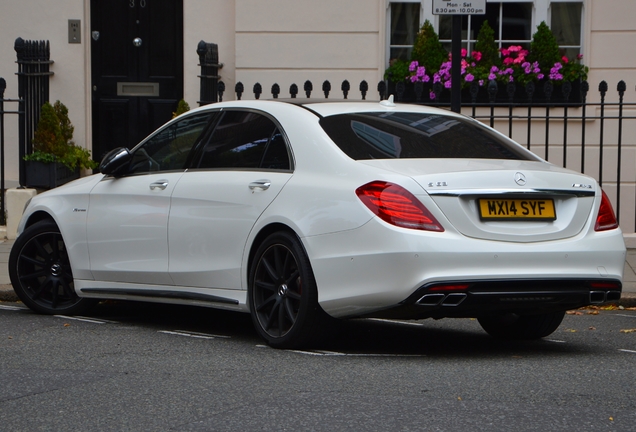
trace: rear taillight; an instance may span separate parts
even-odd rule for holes
[[[600,206],[596,221],[595,227],[595,231],[602,231],[614,229],[618,228],[618,223],[613,209],[610,201],[604,191],[600,191],[602,192],[602,197]]]
[[[469,288],[470,284],[440,284],[442,285],[437,285],[428,289],[430,291],[453,292],[457,292],[457,291],[461,292],[465,291]]]
[[[621,289],[621,284],[617,282],[591,282],[590,284],[591,288],[596,289]]]
[[[435,218],[415,196],[402,187],[391,183],[379,181],[375,181],[357,188],[356,193],[360,200],[375,214],[386,222],[399,227],[429,231],[444,232],[443,228]]]

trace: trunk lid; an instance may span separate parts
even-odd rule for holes
[[[411,177],[425,190],[456,230],[468,237],[499,241],[530,242],[557,240],[574,236],[581,232],[590,216],[598,187],[595,179],[541,161],[472,159],[388,159],[384,160],[363,160],[358,162]]]

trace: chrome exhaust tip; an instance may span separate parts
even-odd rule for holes
[[[449,306],[453,307],[458,306],[467,298],[467,294],[463,293],[452,293],[447,296],[442,302],[442,306]]]
[[[445,296],[445,294],[444,294],[438,293],[440,294],[427,294],[417,301],[416,304],[424,306],[437,306],[444,300]]]
[[[606,302],[607,296],[607,292],[605,291],[590,291],[590,303],[593,304],[602,304]]]

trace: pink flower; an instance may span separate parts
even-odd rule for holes
[[[554,67],[552,69],[551,67],[549,78],[552,80],[561,80],[564,78],[560,71],[563,67],[564,66],[560,63],[555,63]]]
[[[418,61],[412,61],[409,66],[409,71],[412,72],[416,70],[419,65]]]
[[[409,77],[410,81],[414,83],[417,82],[428,82],[430,81],[430,77],[426,74],[426,68],[423,66],[419,66],[417,61],[415,61],[410,64],[410,68],[412,67],[416,68],[411,70],[411,72],[415,72],[415,74]]]
[[[479,80],[479,86],[484,86],[484,82],[485,84],[484,80]]]
[[[468,82],[473,82],[474,80],[474,75],[473,75],[469,73],[465,77],[465,81]]]
[[[524,73],[527,74],[531,74],[533,71],[532,64],[528,62],[526,62],[522,64],[522,68],[524,69]]]
[[[435,100],[436,99],[436,95],[432,90],[429,95],[429,97],[431,100]]]
[[[581,60],[583,58],[583,54],[578,54],[577,57],[578,60]]]
[[[491,68],[490,73],[488,79],[491,80],[496,80],[496,75],[499,71],[499,69],[498,67],[493,65]]]
[[[563,65],[560,63],[555,63],[552,69],[551,68],[551,72],[557,72],[563,68]]]
[[[515,59],[514,59],[513,63],[516,64],[520,64],[524,62],[525,61],[525,57],[524,56],[520,56]]]
[[[529,53],[529,51],[524,49],[520,46],[511,46],[500,51],[504,57],[503,62],[506,65],[518,64],[522,64],[526,61],[526,57]]]
[[[569,64],[569,59],[565,56],[563,56],[562,59],[563,62],[567,64],[568,62]]]
[[[475,51],[472,53],[472,57],[477,61],[481,61],[482,57],[482,53],[477,51]]]
[[[467,50],[468,49],[462,48],[461,51],[461,55],[462,57],[466,57],[468,53]]]

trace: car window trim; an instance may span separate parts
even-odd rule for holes
[[[284,129],[276,118],[270,114],[261,110],[250,108],[221,108],[217,111],[222,114],[226,112],[249,112],[261,115],[272,121],[276,128],[281,134],[284,140],[286,147],[290,165],[289,170],[283,170],[263,168],[249,168],[249,170],[264,171],[273,172],[271,171],[292,172],[295,170],[295,161],[292,147],[289,139]],[[217,127],[225,116],[219,115],[212,129],[208,135],[201,139],[197,143],[192,158],[189,162],[188,169],[193,170],[216,170],[220,169],[227,170],[239,170],[239,168],[198,168],[195,163],[201,160],[203,149],[214,135]],[[273,132],[270,138],[270,143],[273,136]]]
[[[133,157],[130,162],[131,164],[135,153],[141,149],[145,144],[164,131],[180,121],[184,120],[188,117],[204,114],[208,114],[210,116],[203,130],[196,140],[189,152],[184,165],[183,168],[167,170],[133,173],[127,172],[119,177],[129,177],[143,175],[166,173],[183,172],[187,171],[191,164],[194,150],[209,132],[209,130],[214,122],[215,110],[208,111],[210,112],[202,111],[204,112],[199,111],[190,113],[186,113],[179,117],[174,119],[174,121],[170,121],[165,124],[132,148],[130,152]]]

